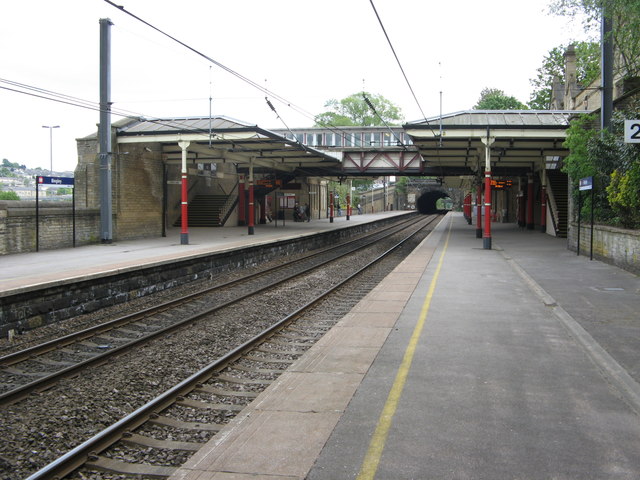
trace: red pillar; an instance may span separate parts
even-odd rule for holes
[[[350,220],[351,210],[351,197],[352,196],[348,195],[346,197],[346,204],[347,202],[346,209],[346,220]]]
[[[469,225],[470,224],[472,223],[471,198],[471,193],[469,193],[464,197],[463,206],[463,214]]]
[[[188,175],[186,171],[183,171],[181,175],[181,244],[188,244],[188,187],[187,183]]]
[[[533,214],[534,210],[534,193],[533,174],[529,172],[528,176],[527,195],[527,202],[526,225],[527,230],[534,230],[534,218]]]
[[[540,219],[541,227],[541,231],[546,234],[546,219],[547,211],[546,204],[547,200],[546,187],[544,184],[541,187],[541,221]]]
[[[492,203],[491,186],[491,171],[485,171],[485,188],[484,192],[485,220],[485,227],[483,237],[483,249],[491,249],[491,207]]]
[[[254,196],[253,181],[253,177],[250,173],[249,184],[249,189],[248,216],[249,220],[248,227],[248,234],[253,236],[254,232],[254,219],[255,215],[254,206]]]
[[[476,238],[482,238],[482,186],[480,183],[477,188],[476,205],[476,215],[477,219],[476,232]]]
[[[335,196],[334,198],[335,193],[332,191],[331,193],[330,191],[329,208],[329,212],[330,214],[329,219],[330,223],[333,223],[334,219],[334,206]]]
[[[246,224],[245,203],[245,177],[242,173],[239,177],[239,181],[238,194],[239,199],[238,208],[238,226],[243,226]]]

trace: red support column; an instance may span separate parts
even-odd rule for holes
[[[350,220],[351,210],[351,196],[348,194],[346,197],[346,220]]]
[[[246,225],[245,202],[245,177],[242,173],[239,175],[238,196],[239,200],[238,205],[238,226],[242,226]]]
[[[540,219],[541,227],[541,231],[546,234],[546,227],[547,205],[547,201],[546,186],[543,184],[541,187],[541,221]]]
[[[467,220],[468,224],[472,224],[471,197],[471,193],[467,193],[465,197],[464,196],[463,207],[463,214],[465,219]]]
[[[188,244],[188,186],[187,184],[188,180],[188,176],[186,172],[182,172],[181,179],[181,244]]]
[[[191,142],[180,140],[178,144],[182,150],[181,155],[182,159],[181,160],[181,244],[185,245],[189,244],[188,233],[188,187],[187,150]]]
[[[534,230],[534,215],[533,217],[534,209],[534,193],[533,174],[528,172],[527,198],[526,228],[529,230]]]
[[[330,192],[329,207],[329,215],[330,213],[329,219],[330,223],[333,223],[334,219],[334,200],[335,202],[334,191]]]
[[[249,235],[253,235],[253,230],[255,215],[255,211],[253,207],[253,165],[250,165],[249,180],[249,232],[248,230]]]
[[[491,204],[492,206],[491,198],[492,200],[491,191],[491,172],[487,170],[485,173],[485,183],[484,196],[485,204],[484,202],[485,210],[485,227],[483,237],[483,249],[491,249]]]
[[[482,186],[480,183],[477,188],[476,203],[476,215],[477,219],[476,230],[476,238],[482,238]]]

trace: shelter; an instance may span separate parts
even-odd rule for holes
[[[165,234],[167,225],[175,225],[190,226],[219,226],[228,221],[253,227],[254,217],[263,223],[274,208],[288,208],[290,202],[307,202],[318,212],[326,209],[326,192],[322,192],[323,176],[335,172],[341,163],[335,157],[256,126],[225,117],[212,117],[161,119],[126,119],[113,125],[112,130],[114,150],[112,157],[114,230],[116,238],[125,239]],[[97,134],[78,140],[79,160],[75,178],[81,190],[77,192],[80,207],[98,208],[100,200],[98,184],[99,172]],[[283,205],[274,205],[273,197],[266,196],[277,188],[284,198]],[[187,211],[187,203],[194,208]],[[252,201],[256,195],[255,209]]]

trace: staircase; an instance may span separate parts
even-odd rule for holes
[[[568,214],[568,175],[559,170],[547,170],[546,172],[548,185],[553,193],[557,211],[552,212],[556,220],[556,237],[567,238]]]
[[[218,227],[222,226],[222,218],[224,207],[229,196],[223,195],[206,195],[196,195],[188,205],[188,223],[190,227]],[[181,217],[180,215],[173,225],[177,227],[181,225]]]

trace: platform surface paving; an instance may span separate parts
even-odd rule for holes
[[[172,480],[401,479],[640,479],[640,388],[637,381],[640,358],[640,279],[636,276],[566,250],[566,241],[531,231],[521,231],[511,225],[494,225],[493,250],[484,250],[474,231],[459,214],[449,214],[430,237],[336,326],[173,476]]]

